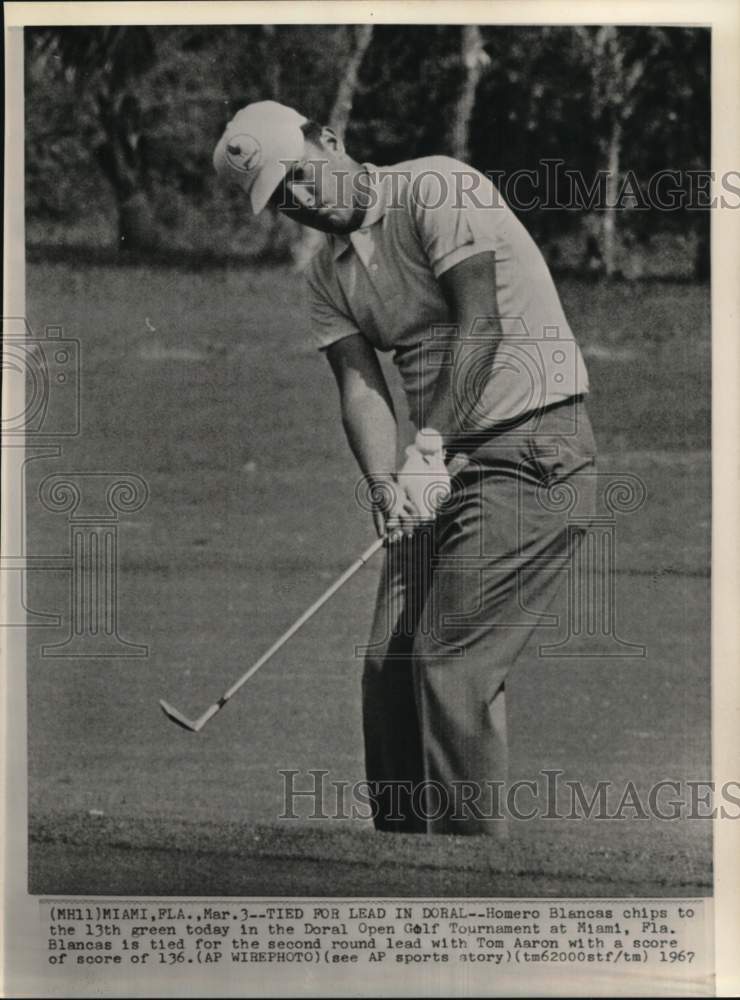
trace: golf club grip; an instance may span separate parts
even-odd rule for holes
[[[314,604],[310,606],[270,648],[258,659],[254,665],[225,692],[220,700],[220,707],[234,695],[251,676],[255,673],[353,576],[384,544],[385,539],[381,537],[373,542],[343,574],[334,582]]]

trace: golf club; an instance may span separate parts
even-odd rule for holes
[[[358,558],[325,592],[315,603],[311,605],[265,653],[214,703],[197,719],[191,720],[164,700],[160,700],[159,704],[169,720],[185,729],[194,732],[199,732],[213,716],[217,714],[241,687],[327,602],[384,544],[385,539],[381,537],[375,540]]]

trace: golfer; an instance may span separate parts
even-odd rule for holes
[[[511,824],[506,800],[508,747],[505,690],[508,673],[553,638],[566,612],[563,584],[593,506],[587,473],[595,459],[595,446],[583,400],[589,390],[586,370],[544,259],[525,228],[484,175],[457,160],[435,155],[381,168],[351,159],[335,132],[276,102],[259,102],[243,108],[228,125],[213,155],[217,173],[240,184],[257,214],[270,203],[300,223],[326,234],[307,271],[312,336],[337,378],[343,427],[363,475],[378,531],[388,539],[363,678],[363,712],[366,765],[376,828],[387,831],[506,835]],[[377,352],[392,352],[416,432],[412,442],[399,442],[396,415]],[[527,717],[537,726],[536,702]]]

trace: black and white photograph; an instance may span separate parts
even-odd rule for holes
[[[8,982],[17,995],[189,995],[248,996],[297,989],[309,995],[496,995],[532,989],[539,995],[723,995],[714,965],[717,832],[740,818],[740,771],[718,767],[717,701],[732,712],[733,689],[717,687],[719,585],[718,471],[736,451],[737,427],[717,417],[718,385],[738,356],[716,348],[733,309],[716,298],[720,280],[738,272],[718,246],[718,222],[740,208],[740,163],[717,162],[716,143],[737,124],[736,107],[717,102],[717,51],[728,51],[717,8],[655,19],[558,15],[470,19],[447,6],[414,8],[411,18],[359,5],[273,5],[196,5],[133,5],[57,3],[6,28],[9,119],[6,192],[6,305],[3,314],[3,624],[12,822],[5,848],[42,932],[27,954],[36,971]]]

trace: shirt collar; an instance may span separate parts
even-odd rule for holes
[[[380,169],[371,163],[363,163],[366,172],[367,180],[363,180],[363,190],[367,190],[371,195],[370,205],[365,214],[362,227],[359,231],[365,230],[379,222],[384,215],[387,207],[388,181],[388,171]],[[350,246],[352,233],[348,235],[332,235],[330,238],[332,242],[333,256],[334,261]]]

